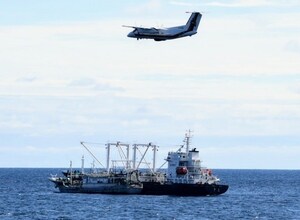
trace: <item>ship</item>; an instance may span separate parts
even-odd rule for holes
[[[163,195],[184,196],[213,196],[223,194],[228,190],[229,186],[225,184],[220,184],[220,179],[213,174],[212,170],[202,166],[199,156],[199,151],[195,148],[190,148],[191,136],[191,130],[185,134],[184,143],[177,151],[173,151],[169,152],[166,159],[167,169],[156,169],[155,165],[158,146],[151,143],[147,144],[133,144],[133,159],[129,160],[129,144],[124,144],[119,142],[107,144],[107,164],[106,169],[99,172],[85,173],[83,166],[84,162],[82,158],[82,171],[72,171],[64,172],[64,177],[53,176],[49,178],[61,192],[80,193],[96,193],[119,194]],[[117,147],[121,153],[123,160],[119,160],[125,165],[122,167],[110,167],[110,150],[113,145]],[[145,155],[151,147],[153,154],[152,168],[145,159]],[[142,162],[148,165],[148,169],[139,168]],[[139,152],[141,157],[139,161],[137,159],[137,152]],[[121,147],[126,147],[126,155]],[[85,145],[83,146],[91,153]],[[140,151],[143,147],[143,152]],[[96,157],[92,154],[95,159]]]
[[[66,171],[62,171],[63,176],[51,175],[52,176],[48,179],[55,184],[55,188],[58,188],[60,193],[74,193],[107,194],[141,194],[142,188],[142,184],[138,178],[138,170],[130,168],[128,160],[119,160],[122,162],[127,164],[126,166],[119,168],[113,167],[112,169],[110,166],[110,150],[113,145],[120,149],[125,145],[118,142],[116,144],[112,143],[107,144],[107,169],[101,169],[99,170],[95,169],[95,165],[94,161],[90,172],[85,172],[84,165],[84,155],[82,158],[82,165],[81,170],[73,170],[72,165],[72,161],[70,161],[70,168]],[[101,166],[102,164],[89,149],[84,142],[80,142]],[[126,145],[128,152],[129,154],[129,145]],[[113,161],[115,164],[116,160]]]
[[[177,151],[173,152],[169,152],[166,160],[168,164],[167,170],[165,174],[165,178],[163,181],[159,180],[155,181],[143,181],[143,185],[142,194],[153,195],[167,195],[190,196],[202,196],[219,195],[224,193],[228,190],[229,186],[224,184],[220,184],[220,179],[213,175],[212,170],[202,166],[199,157],[199,151],[194,148],[190,149],[191,132],[190,131],[185,135],[184,144]]]
[[[141,194],[142,185],[137,179],[137,175],[136,171],[129,172],[125,173],[109,173],[105,172],[97,173],[82,173],[78,171],[73,172],[67,172],[64,177],[55,177],[53,176],[49,178],[62,193],[85,193],[96,194],[94,193],[103,194]]]

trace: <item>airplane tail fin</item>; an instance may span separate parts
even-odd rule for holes
[[[198,27],[201,19],[202,18],[202,14],[198,12],[193,12],[190,17],[188,21],[185,26],[187,31],[197,32]]]

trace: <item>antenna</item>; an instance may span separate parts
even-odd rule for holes
[[[190,140],[192,136],[191,133],[194,132],[189,129],[185,135],[185,140],[184,141],[186,144],[186,152],[188,155],[189,151]]]

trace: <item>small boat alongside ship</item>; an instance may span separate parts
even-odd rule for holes
[[[185,136],[184,143],[176,152],[169,152],[166,161],[169,165],[165,171],[160,169],[156,170],[155,166],[157,146],[152,144],[133,144],[133,159],[129,160],[129,144],[124,144],[119,142],[106,144],[107,152],[107,164],[106,168],[96,172],[85,173],[84,169],[84,159],[82,159],[82,166],[81,171],[73,171],[71,164],[70,170],[62,173],[65,175],[61,177],[53,176],[48,179],[53,182],[60,192],[65,193],[90,193],[113,194],[130,194],[153,195],[168,195],[191,196],[199,196],[220,195],[227,191],[229,186],[224,184],[220,184],[220,180],[212,174],[211,170],[201,166],[201,162],[199,158],[199,152],[194,148],[190,149],[190,141],[191,135],[189,131]],[[119,150],[122,160],[118,160],[124,165],[121,167],[110,166],[110,154],[111,146],[116,146]],[[152,169],[145,160],[145,156],[150,147],[153,151],[153,156]],[[142,162],[146,163],[149,169],[146,170],[139,167]],[[82,144],[94,158],[98,161],[88,148],[82,142]],[[141,159],[137,162],[137,152],[141,153]],[[138,148],[144,148],[144,154]],[[115,160],[111,162],[114,164],[117,160]],[[123,150],[125,146],[125,153]]]
[[[82,173],[78,171],[73,172],[66,172],[64,177],[50,177],[49,180],[55,183],[55,187],[57,187],[61,193],[88,193],[111,194],[140,194],[142,190],[142,184],[138,181],[137,176],[137,171],[129,171],[126,173],[109,173],[105,172],[93,173]]]

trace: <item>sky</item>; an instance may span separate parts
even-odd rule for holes
[[[90,166],[92,159],[80,144],[80,141],[94,142],[88,146],[100,160],[105,161],[105,143],[120,141],[127,143],[153,143],[159,146],[157,168],[163,163],[168,151],[175,150],[181,145],[187,130],[193,130],[192,145],[198,149],[204,166],[221,169],[300,169],[300,1],[296,0],[157,0],[100,1],[90,0],[62,1],[18,0],[0,1],[0,167],[68,167],[71,159],[74,166],[80,166],[82,154],[86,159],[86,167]],[[159,42],[126,38],[130,29],[121,26],[128,25],[159,28],[185,24],[189,16],[186,11],[200,11],[203,15],[197,34],[193,36],[169,41]]]

